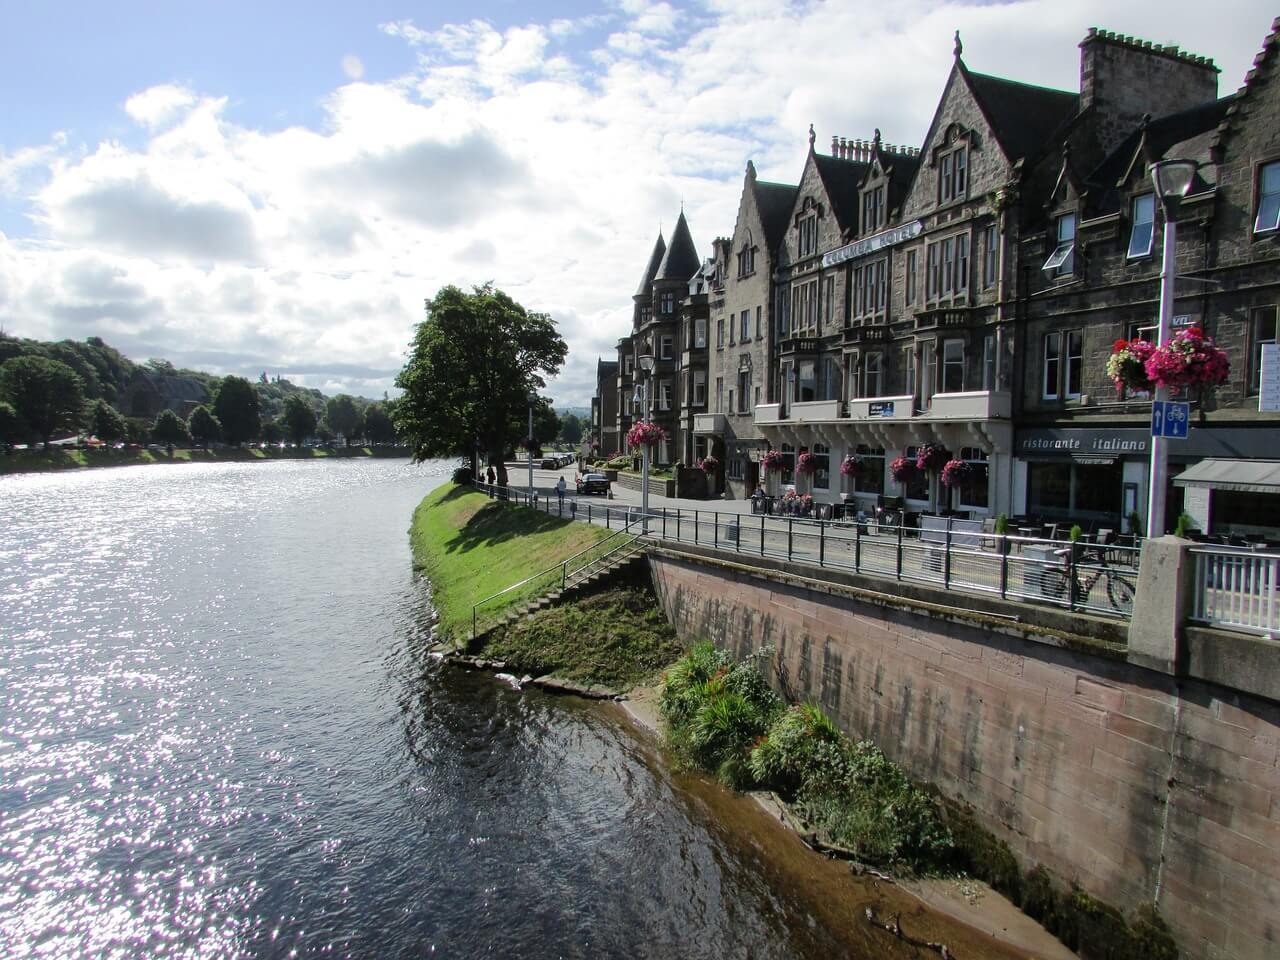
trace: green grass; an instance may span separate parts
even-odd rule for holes
[[[433,601],[439,615],[441,635],[458,641],[470,636],[472,605],[526,578],[550,568],[611,535],[610,530],[554,517],[490,498],[471,489],[448,483],[430,493],[415,510],[411,531],[415,566],[426,574],[432,583]],[[484,607],[483,616],[491,622],[505,609],[547,590],[550,580],[534,583]]]
[[[625,690],[655,678],[660,671],[678,658],[682,651],[675,634],[658,605],[651,590],[637,584],[610,585],[600,591],[533,614],[490,635],[480,654],[505,661],[513,672],[537,675],[550,673],[580,683],[600,684],[616,690]]]
[[[333,450],[299,448],[267,450],[229,447],[209,450],[175,448],[172,458],[164,452],[144,449],[122,450],[93,450],[73,448],[55,448],[50,450],[12,451],[7,455],[0,455],[0,475],[6,474],[149,464],[172,464],[196,462],[216,463],[223,462],[253,462],[273,460],[316,459],[329,457],[408,456],[407,451],[390,448],[337,448]]]

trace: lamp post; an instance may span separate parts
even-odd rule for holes
[[[651,420],[649,397],[650,383],[655,366],[655,358],[651,353],[638,356],[638,365],[642,373],[641,408],[641,419],[647,423]],[[648,534],[650,451],[648,443],[642,445],[642,531]]]
[[[1156,162],[1151,171],[1155,192],[1161,203],[1164,219],[1157,347],[1163,347],[1170,339],[1176,276],[1176,216],[1179,203],[1189,190],[1197,165],[1194,160],[1170,159]],[[1164,535],[1165,525],[1168,458],[1167,438],[1152,435],[1146,534],[1150,537]],[[1168,387],[1156,386],[1154,400],[1164,401],[1168,400]]]
[[[534,485],[533,480],[533,422],[534,406],[538,398],[536,392],[530,390],[528,394],[529,411],[528,416],[528,435],[527,446],[528,468],[528,482],[530,501],[530,506],[533,506]]]

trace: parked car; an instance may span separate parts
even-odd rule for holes
[[[551,470],[558,469],[560,465],[557,458],[545,458],[541,460],[540,468],[546,470]]]
[[[607,495],[610,489],[610,482],[604,474],[596,473],[590,473],[576,476],[576,488],[578,495],[595,493]]]

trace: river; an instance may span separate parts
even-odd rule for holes
[[[421,653],[429,632],[429,586],[412,574],[406,534],[412,508],[447,472],[445,465],[382,460],[150,466],[0,478],[0,613],[4,650],[0,675],[0,957],[826,957],[847,955],[847,935],[823,921],[800,882],[788,887],[740,801],[696,779],[673,776],[614,708],[510,689],[492,679],[444,668]]]

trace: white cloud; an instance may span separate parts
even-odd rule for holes
[[[661,220],[669,234],[682,198],[695,240],[709,253],[711,237],[731,232],[745,163],[751,157],[764,178],[791,182],[801,173],[810,121],[824,149],[832,134],[868,138],[877,126],[890,143],[920,144],[951,63],[952,32],[960,28],[970,69],[1073,90],[1078,82],[1078,42],[1091,24],[1143,36],[1155,0],[1116,7],[1105,0],[985,2],[902,0],[895,4],[706,0],[695,9],[649,0],[618,0],[591,16],[499,29],[482,20],[425,26],[406,21],[381,25],[419,56],[413,71],[383,84],[365,80],[355,57],[343,59],[345,79],[323,99],[324,121],[315,127],[257,130],[229,120],[223,97],[177,85],[154,86],[127,99],[124,110],[144,131],[139,146],[117,142],[7,145],[0,155],[0,190],[27,209],[39,227],[29,238],[0,237],[0,324],[25,336],[101,336],[130,354],[256,375],[263,368],[331,389],[338,385],[376,397],[390,387],[424,300],[444,284],[496,283],[529,307],[555,316],[570,345],[570,360],[550,391],[561,403],[584,404],[593,388],[597,360],[630,328],[631,297]],[[1225,59],[1222,93],[1236,88],[1269,26],[1271,13],[1257,0],[1230,18],[1206,19],[1192,0],[1162,4],[1163,36],[1149,38]]]
[[[364,66],[362,60],[357,56],[349,54],[342,57],[341,62],[341,69],[348,79],[353,80],[360,80],[364,74]]]

